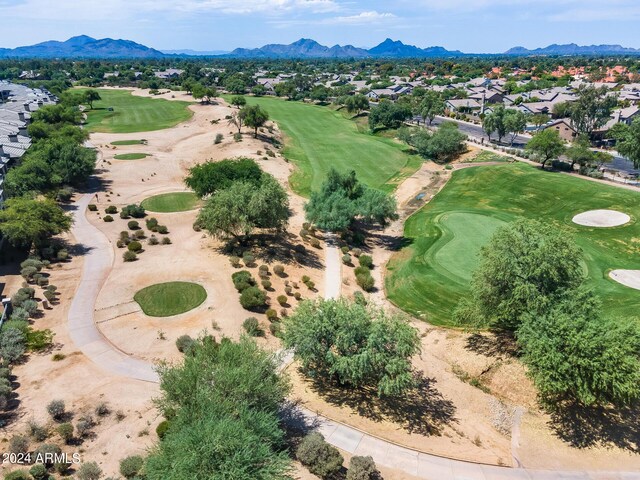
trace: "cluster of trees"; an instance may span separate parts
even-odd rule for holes
[[[590,139],[594,131],[606,124],[610,117],[611,111],[617,104],[617,97],[609,94],[609,91],[604,87],[599,88],[592,85],[581,85],[576,92],[577,96],[576,101],[554,105],[553,115],[564,118],[569,118],[572,126],[578,135],[583,135]]]
[[[284,321],[283,341],[287,348],[292,348],[304,371],[309,376],[353,388],[373,388],[381,395],[399,395],[414,386],[414,377],[410,358],[419,352],[420,340],[417,331],[401,317],[388,314],[382,310],[342,299],[307,301],[302,302],[293,314]]]
[[[244,96],[236,96],[231,99],[230,104],[241,107],[239,111],[233,112],[229,119],[229,125],[232,125],[238,129],[238,134],[240,134],[243,126],[246,126],[254,129],[254,137],[257,138],[258,128],[264,126],[269,119],[268,113],[258,105],[246,105],[246,100]]]
[[[628,125],[620,123],[615,126],[613,132],[613,137],[617,140],[616,147],[618,152],[626,157],[634,163],[635,168],[640,168],[640,119],[635,119],[630,126]]]
[[[519,220],[499,230],[481,252],[481,262],[473,276],[470,295],[460,303],[455,314],[460,324],[485,326],[513,333],[523,354],[522,358],[539,391],[542,400],[549,406],[561,407],[568,404],[590,405],[599,404],[627,405],[640,398],[640,331],[636,322],[604,318],[601,311],[600,302],[592,290],[586,287],[581,252],[569,234],[554,227],[531,220]]]
[[[422,157],[431,159],[441,162],[450,161],[465,151],[466,147],[465,143],[467,136],[459,131],[457,124],[453,122],[445,122],[434,132],[422,128],[414,129],[400,129],[398,136],[400,139],[413,147]]]
[[[387,100],[381,100],[379,104],[371,109],[369,115],[369,128],[373,131],[381,127],[384,128],[399,128],[403,122],[411,118],[412,114],[412,111],[410,106],[403,103],[394,103]]]
[[[366,225],[380,224],[384,226],[391,220],[398,219],[396,202],[394,197],[378,190],[366,186],[359,182],[354,171],[344,174],[340,173],[333,168],[327,173],[327,177],[319,190],[311,193],[309,202],[304,205],[307,220],[322,229],[329,231],[344,231],[354,227],[356,222]]]
[[[510,144],[512,145],[514,140],[517,135],[525,130],[528,121],[528,117],[525,113],[515,109],[507,109],[501,104],[483,118],[483,129],[489,138],[495,133],[498,138],[499,144],[506,135],[510,135]]]
[[[262,171],[252,159],[244,158],[222,160],[218,162],[209,162],[192,168],[184,181],[201,197],[208,197],[206,204],[201,210],[196,221],[196,227],[204,229],[217,238],[222,239],[232,237],[241,241],[257,229],[271,230],[278,232],[285,229],[290,215],[288,197],[285,190],[273,176]]]

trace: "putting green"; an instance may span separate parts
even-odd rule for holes
[[[424,207],[406,220],[404,234],[410,244],[392,257],[388,264],[385,285],[388,298],[405,311],[438,325],[451,325],[453,312],[460,299],[469,292],[469,280],[478,263],[477,253],[501,224],[523,217],[546,222],[563,229],[574,238],[582,252],[589,285],[593,287],[603,301],[604,311],[613,318],[632,318],[637,313],[637,292],[611,280],[607,273],[613,269],[640,270],[638,250],[640,243],[640,225],[636,222],[613,228],[590,228],[574,224],[571,219],[577,214],[588,210],[611,209],[628,213],[633,218],[640,217],[640,193],[589,181],[573,176],[547,172],[520,163],[495,166],[482,166],[455,171],[446,186]]]
[[[111,142],[111,145],[118,146],[126,146],[135,145],[146,144],[146,140],[121,140],[119,141],[115,141]]]
[[[145,314],[154,317],[166,317],[181,314],[196,308],[204,302],[207,296],[205,289],[198,284],[186,282],[168,282],[152,285],[143,289],[134,294],[134,299],[140,306]]]
[[[408,155],[403,149],[407,148],[395,140],[358,131],[358,127],[354,121],[348,119],[340,112],[324,106],[312,105],[296,101],[287,101],[278,98],[256,97],[247,97],[248,104],[258,104],[268,112],[272,120],[276,121],[284,134],[285,140],[284,155],[295,164],[297,168],[290,178],[292,189],[301,195],[308,196],[312,190],[319,189],[329,169],[333,167],[342,172],[355,170],[360,180],[370,186],[388,192],[393,191],[403,179],[415,172],[423,161],[417,156]]]
[[[129,90],[98,89],[101,99],[93,104],[93,109],[86,110],[87,120],[86,127],[89,132],[124,133],[152,131],[172,127],[190,118],[193,114],[188,108],[189,102],[134,96]]]
[[[195,209],[197,207],[199,200],[197,196],[191,192],[175,192],[171,193],[168,193],[156,195],[148,198],[142,201],[141,206],[147,210],[152,212],[165,213],[169,213],[187,211]]]
[[[114,159],[119,160],[136,160],[145,158],[151,155],[144,153],[128,153],[126,154],[119,154],[114,156]]]

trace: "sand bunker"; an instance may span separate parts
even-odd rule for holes
[[[584,212],[573,217],[572,221],[577,224],[592,227],[613,227],[623,225],[629,222],[631,219],[629,215],[613,210],[593,210]]]
[[[640,290],[640,270],[624,270],[620,269],[618,270],[614,270],[609,273],[610,278],[617,282],[622,284],[633,289]]]

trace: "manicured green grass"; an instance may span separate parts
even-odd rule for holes
[[[192,113],[188,108],[189,102],[133,96],[130,91],[124,90],[98,89],[102,100],[95,102],[93,110],[87,110],[87,130],[91,132],[124,133],[152,131],[172,127],[190,118]],[[108,110],[113,107],[113,111]]]
[[[121,140],[119,141],[115,141],[111,142],[111,145],[118,146],[126,146],[135,145],[146,144],[146,140]]]
[[[180,314],[196,308],[204,302],[207,296],[205,289],[198,284],[186,282],[166,282],[168,283],[155,284],[138,291],[134,296],[134,300],[139,304],[145,314],[154,317],[166,317]]]
[[[478,155],[466,161],[468,163],[477,163],[500,162],[510,162],[513,160],[509,157],[505,156],[485,150],[482,150]]]
[[[128,153],[124,154],[119,154],[114,156],[114,159],[119,160],[136,160],[145,158],[150,155],[149,154],[143,153]]]
[[[259,98],[247,97],[248,104],[260,104],[269,114],[271,119],[277,122],[285,137],[284,155],[296,165],[297,169],[290,178],[290,183],[294,191],[304,196],[308,196],[312,190],[319,188],[329,169],[333,167],[340,171],[355,170],[359,179],[369,186],[390,192],[405,178],[413,173],[422,164],[419,157],[409,155],[403,151],[405,147],[392,139],[360,132],[355,122],[347,118],[343,114],[328,107],[264,97]]]
[[[404,235],[412,243],[390,259],[385,285],[389,299],[409,313],[438,325],[451,325],[453,311],[461,298],[468,293],[471,276],[478,263],[478,252],[500,225],[520,217],[532,218],[565,229],[582,249],[589,283],[602,299],[607,314],[615,318],[631,317],[637,315],[638,292],[608,279],[610,269],[640,269],[640,221],[640,193],[604,185],[567,175],[547,172],[522,164],[483,166],[456,171],[444,189],[428,204],[406,221]],[[614,209],[631,215],[633,221],[626,226],[611,228],[593,228],[576,225],[571,221],[574,215],[592,209]]]
[[[197,207],[199,200],[197,196],[191,192],[176,192],[152,196],[142,201],[141,205],[147,210],[152,212],[165,213],[179,212],[192,210]]]

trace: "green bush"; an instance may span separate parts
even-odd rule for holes
[[[51,401],[47,406],[47,411],[51,416],[55,420],[59,420],[64,417],[66,412],[65,401],[58,399]]]
[[[234,285],[237,290],[241,293],[248,288],[256,285],[256,283],[249,271],[244,270],[242,271],[236,272],[232,274],[232,280]]]
[[[50,329],[39,330],[29,329],[25,336],[25,343],[28,350],[37,352],[49,349],[53,342],[53,333]]]
[[[140,228],[139,223],[138,221],[132,220],[128,222],[127,225],[130,230],[137,230]]]
[[[148,229],[155,232],[157,230],[158,224],[158,220],[154,217],[152,217],[146,220],[146,225],[147,229]]]
[[[316,238],[314,237],[309,240],[309,241],[312,247],[317,248],[319,249],[321,246],[320,241]]]
[[[110,205],[105,209],[105,213],[110,215],[118,213],[118,210],[116,206],[112,205]]]
[[[259,266],[259,271],[261,274],[270,272],[269,271],[269,269],[268,265],[264,264],[263,264]]]
[[[255,261],[255,257],[252,255],[248,253],[245,253],[243,256],[243,261],[244,263],[247,267],[251,267],[254,263]]]
[[[130,252],[133,252],[137,253],[141,251],[142,249],[142,244],[139,242],[137,241],[133,241],[129,243],[127,247]]]
[[[229,259],[229,260],[231,264],[234,268],[238,268],[242,265],[240,263],[241,259],[239,257],[235,256],[231,256]]]
[[[368,302],[366,298],[362,292],[358,291],[356,291],[353,296],[354,298],[355,303],[360,304],[358,305],[366,306]]]
[[[163,237],[161,243],[163,245],[168,245],[172,243],[170,238],[168,237]]]
[[[49,477],[48,476],[48,475],[46,467],[42,464],[38,463],[34,465],[29,469],[29,473],[33,478],[35,480],[43,480]]]
[[[283,276],[285,272],[285,267],[282,265],[278,264],[273,267],[273,269],[275,274],[282,277]]]
[[[267,319],[271,322],[275,321],[278,317],[277,312],[275,309],[269,308],[271,309],[267,309],[265,313],[267,317]]]
[[[346,254],[342,256],[342,262],[346,265],[350,265],[352,260],[351,255],[347,254]]]
[[[127,250],[129,251],[124,252],[123,257],[124,261],[127,262],[132,262],[136,260],[137,258],[137,256],[135,252],[131,251]]]
[[[176,346],[179,352],[184,353],[188,352],[193,346],[197,342],[193,338],[188,335],[181,335],[176,341]]]
[[[373,260],[371,256],[367,255],[361,255],[359,258],[359,262],[360,266],[365,267],[369,269],[373,269]]]
[[[5,362],[12,363],[18,360],[26,352],[25,339],[25,334],[20,331],[13,329],[7,329],[0,332],[0,356]]]
[[[97,205],[93,204],[89,204],[88,206],[88,210],[94,212],[98,210]]]
[[[262,281],[261,279],[261,284],[264,289],[267,290],[271,289],[272,285],[272,282],[268,280],[264,279]]]
[[[151,236],[148,240],[148,244],[151,245],[157,245],[160,243],[158,239],[158,238],[153,235],[151,235]]]
[[[29,440],[26,436],[22,435],[13,435],[9,440],[9,452],[17,454],[26,453],[29,451]]]
[[[313,474],[323,478],[329,478],[336,475],[342,468],[342,464],[344,460],[338,449],[327,443],[322,435],[317,432],[312,432],[304,437],[296,451],[296,458]]]
[[[288,300],[287,296],[285,295],[279,295],[277,298],[278,303],[282,306],[284,306],[287,304]]]
[[[258,319],[254,317],[250,317],[245,319],[242,325],[245,332],[251,336],[256,337],[261,335],[262,331],[260,328]]]
[[[102,475],[102,471],[96,462],[88,462],[82,464],[78,469],[76,475],[79,480],[99,480]]]
[[[375,281],[370,273],[361,273],[356,276],[356,281],[359,286],[366,292],[370,292],[374,289],[375,285]]]
[[[128,216],[126,217],[140,218],[144,218],[146,214],[145,210],[142,206],[133,204],[125,207],[121,210]]]
[[[282,326],[280,322],[276,321],[275,321],[271,323],[270,322],[269,328],[270,332],[273,336],[278,337],[281,335],[282,330]]]
[[[156,428],[156,433],[159,439],[162,440],[166,434],[169,428],[169,421],[165,420],[161,421]]]
[[[315,288],[315,282],[314,282],[310,280],[305,283],[309,290],[314,290]]]
[[[381,478],[380,473],[377,469],[374,461],[371,456],[353,456],[350,461],[348,471],[346,476],[346,480],[377,480]]]
[[[302,296],[300,292],[295,292],[294,294],[294,298],[299,301],[300,299],[301,301]]]
[[[74,429],[73,425],[70,423],[61,423],[56,429],[57,432],[63,440],[67,444],[73,439]]]
[[[141,456],[134,455],[125,458],[120,461],[120,466],[119,470],[121,475],[123,475],[126,479],[130,479],[136,477],[143,467],[144,461]]]
[[[27,470],[16,470],[14,471],[9,473],[4,476],[4,480],[32,480],[31,476]]]
[[[223,134],[219,133],[215,136],[214,144],[220,144],[223,140],[224,137]]]
[[[109,223],[114,221],[113,217],[110,215],[106,215],[103,217],[103,221]]]
[[[262,290],[254,286],[252,286],[242,291],[240,298],[240,302],[243,308],[250,310],[256,309],[262,307],[266,304],[266,294]]]
[[[162,225],[158,225],[156,228],[156,232],[160,234],[165,235],[169,233],[168,229],[166,226]]]
[[[349,247],[345,245],[341,247],[341,251],[344,255],[345,254],[349,253]]]
[[[44,459],[45,461],[44,463],[47,468],[53,467],[53,459],[58,456],[62,453],[61,449],[58,445],[52,444],[41,444],[34,452],[35,456]]]
[[[30,437],[36,441],[41,442],[47,439],[49,435],[48,429],[44,426],[34,421],[29,421],[27,425],[27,431]]]

